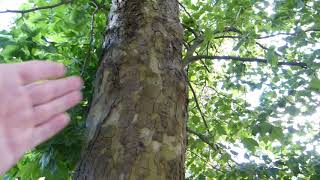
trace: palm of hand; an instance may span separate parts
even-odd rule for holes
[[[81,80],[75,77],[71,77],[63,79],[47,81],[43,83],[36,83],[37,81],[52,78],[61,78],[65,74],[63,65],[50,62],[33,61],[27,63],[11,65],[0,65],[0,95],[1,93],[0,105],[0,175],[9,168],[27,151],[51,137],[63,128],[68,124],[69,118],[65,111],[78,103],[81,99],[81,95],[80,91],[81,85]]]

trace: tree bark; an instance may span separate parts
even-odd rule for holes
[[[74,175],[75,180],[81,179],[98,180],[102,179],[113,180],[139,179],[162,180],[179,180],[184,179],[185,140],[186,132],[187,106],[187,85],[181,59],[183,31],[179,21],[179,8],[177,0],[113,0],[105,41],[105,53],[97,73],[94,96],[87,120],[88,135],[87,144]]]

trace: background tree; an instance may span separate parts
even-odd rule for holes
[[[189,89],[188,134],[186,160],[186,179],[211,179],[215,178],[226,179],[290,179],[294,178],[309,179],[319,179],[320,173],[319,117],[318,113],[320,82],[319,78],[320,34],[320,2],[305,0],[279,0],[275,1],[255,0],[206,1],[196,0],[184,0],[180,2],[181,21],[185,30],[184,36],[183,63],[187,73]],[[82,74],[85,80],[85,101],[72,111],[73,122],[63,133],[29,153],[8,173],[6,177],[22,177],[28,179],[43,176],[53,179],[66,179],[71,177],[79,157],[83,140],[84,120],[91,102],[94,75],[102,55],[105,27],[111,3],[107,1],[54,1],[34,0],[21,8],[33,11],[14,11],[21,14],[16,21],[16,25],[9,31],[2,31],[0,38],[0,59],[5,63],[34,59],[56,59],[68,65],[71,74]],[[51,6],[59,2],[59,6],[46,8],[39,10],[33,8]]]

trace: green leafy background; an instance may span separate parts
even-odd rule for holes
[[[189,102],[188,141],[186,167],[186,179],[310,179],[315,180],[320,179],[320,137],[319,102],[320,78],[319,74],[320,60],[320,1],[312,0],[181,0],[180,4],[181,12],[181,21],[185,29],[183,55],[185,64],[192,57],[206,57],[191,62],[185,67],[189,80]],[[18,15],[14,26],[9,30],[0,31],[0,63],[12,63],[36,59],[53,60],[64,63],[68,68],[70,75],[81,75],[85,82],[84,99],[82,103],[70,111],[72,122],[62,133],[28,153],[2,179],[20,178],[25,179],[36,179],[43,176],[49,179],[70,179],[80,155],[84,137],[85,121],[93,89],[92,84],[102,51],[103,38],[111,2],[110,0],[77,0],[59,7]],[[20,8],[27,9],[60,3],[56,0],[31,0]]]

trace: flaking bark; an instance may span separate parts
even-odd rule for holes
[[[177,0],[113,0],[105,41],[105,53],[97,73],[94,96],[87,121],[88,135],[88,142],[73,179],[82,179],[97,180],[104,179],[111,180],[122,179],[179,180],[184,179],[185,142],[187,110],[187,84],[185,79],[181,57],[183,31],[179,21],[179,9]]]

